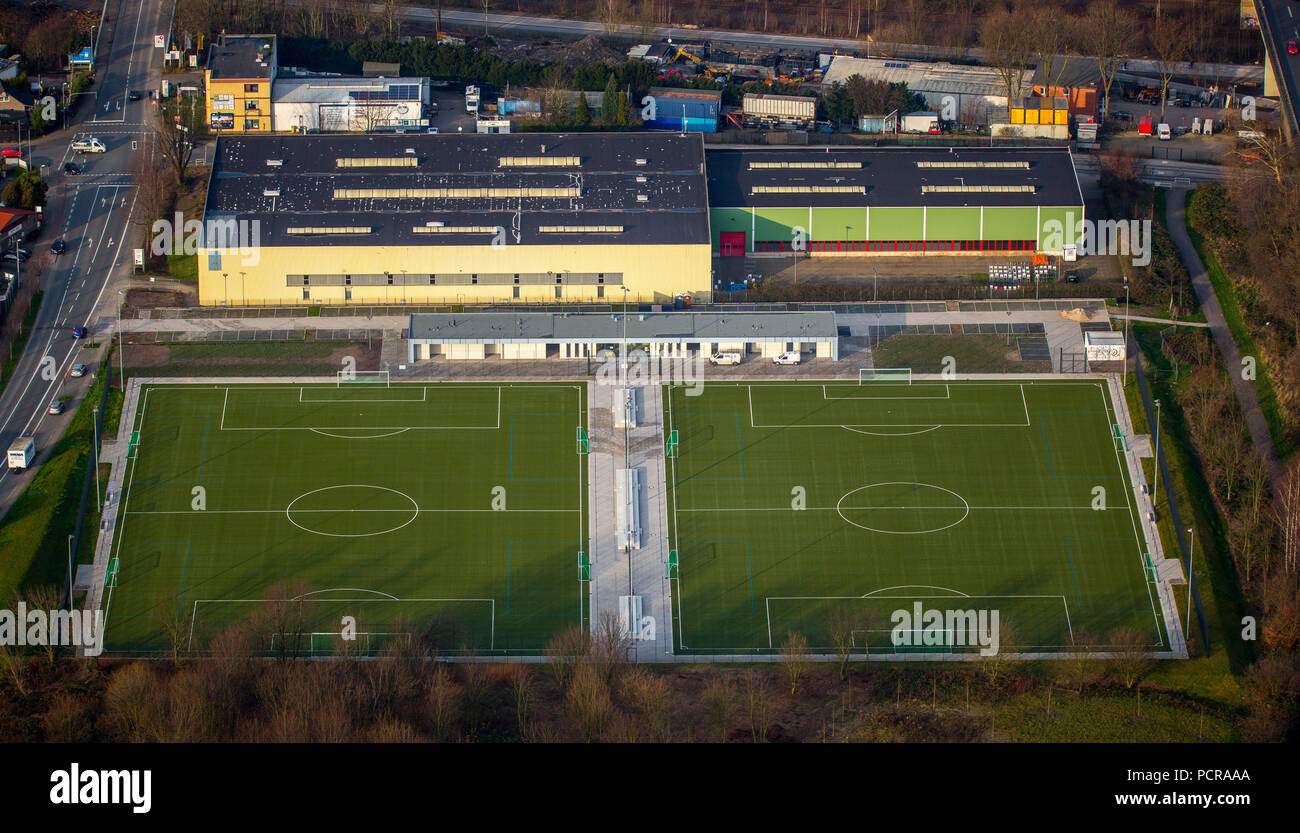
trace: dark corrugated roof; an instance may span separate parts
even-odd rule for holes
[[[491,236],[480,233],[419,233],[412,229],[440,223],[445,227],[502,227],[508,244],[706,243],[709,239],[702,139],[697,135],[628,133],[624,134],[444,134],[220,137],[205,210],[209,219],[259,220],[262,245],[458,245],[490,243]],[[557,188],[578,188],[577,197],[351,197],[336,195],[336,189],[488,188]],[[579,165],[570,167],[501,167],[501,157],[578,157]],[[339,167],[338,158],[416,158],[415,167]],[[288,235],[288,227],[363,227],[370,231],[343,235]],[[623,232],[540,232],[540,226],[623,226]]]
[[[1071,156],[1067,148],[940,148],[930,149],[885,147],[877,148],[807,148],[772,150],[749,150],[711,149],[706,152],[710,206],[733,207],[979,206],[1074,206],[1083,202]],[[925,185],[970,186],[1034,185],[1034,192],[921,192]],[[857,162],[861,168],[770,168],[750,170],[750,162]],[[858,193],[751,193],[753,187],[861,187]],[[940,167],[918,167],[919,161],[936,162],[1026,161],[1029,168]]]

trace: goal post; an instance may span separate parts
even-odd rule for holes
[[[577,454],[582,455],[588,454],[590,450],[590,445],[589,436],[586,430],[581,424],[576,427],[576,450]]]
[[[668,438],[665,443],[665,454],[666,458],[674,458],[678,457],[679,451],[679,434],[677,429],[671,430]]]
[[[390,387],[389,370],[365,371],[341,370],[336,372],[336,381],[337,387],[354,386],[369,386]]]
[[[905,368],[859,368],[859,385],[873,382],[890,382],[908,384],[912,384],[912,370],[909,366]]]

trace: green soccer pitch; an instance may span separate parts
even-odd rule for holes
[[[572,384],[385,384],[160,385],[147,386],[140,396],[111,565],[105,591],[106,651],[170,651],[173,634],[183,630],[183,648],[204,651],[216,634],[247,621],[268,651],[319,654],[374,651],[396,639],[426,639],[440,652],[471,651],[480,656],[540,652],[554,633],[589,621],[578,554],[587,550],[586,459],[574,446],[578,426],[586,427],[586,387]],[[354,616],[358,640],[345,646],[340,636],[344,616]]]
[[[1102,381],[915,381],[707,384],[700,388],[664,387],[666,431],[678,431],[678,452],[666,460],[671,535],[674,651],[687,654],[772,652],[793,632],[806,636],[811,649],[830,652],[847,638],[858,652],[893,653],[891,614],[899,610],[998,610],[1005,649],[1037,653],[1106,648],[1119,628],[1135,628],[1155,652],[1170,645],[1150,573],[1110,396]]]

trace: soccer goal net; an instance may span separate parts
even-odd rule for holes
[[[390,387],[389,371],[385,370],[373,371],[351,371],[346,370],[337,372],[337,387],[362,385],[360,386],[371,386]]]
[[[871,382],[890,382],[912,384],[912,368],[861,368],[859,372],[859,385]]]

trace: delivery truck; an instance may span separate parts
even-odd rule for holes
[[[19,437],[13,441],[8,450],[8,467],[13,470],[20,471],[29,467],[35,456],[35,448],[34,439],[30,437]]]

